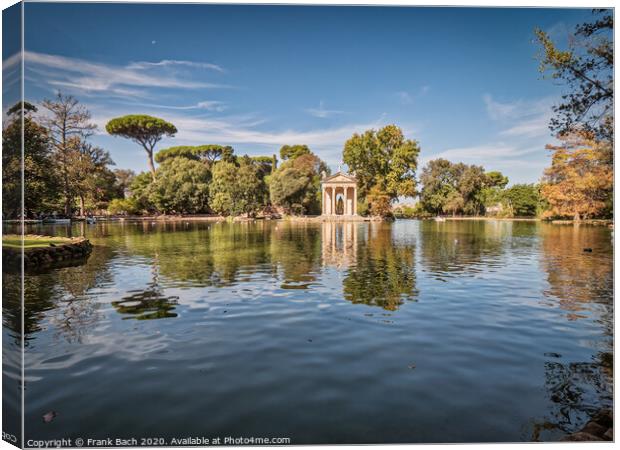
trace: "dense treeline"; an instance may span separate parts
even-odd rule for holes
[[[21,125],[23,117],[24,152],[23,161],[25,218],[36,218],[56,213],[68,216],[107,212],[114,214],[189,214],[212,213],[229,216],[244,215],[251,217],[262,213],[321,214],[321,179],[329,173],[329,167],[306,145],[283,145],[277,155],[253,156],[239,155],[228,145],[175,146],[157,151],[156,146],[165,137],[174,137],[178,130],[175,125],[160,118],[144,115],[129,115],[112,119],[105,125],[108,134],[133,140],[146,152],[148,171],[138,174],[126,169],[112,170],[113,162],[108,152],[90,142],[96,130],[88,110],[73,97],[59,94],[53,99],[41,102],[42,114],[30,102],[19,103],[8,110],[3,132],[3,218],[19,218],[21,210]],[[556,81],[563,82],[567,90],[550,123],[559,143],[547,145],[547,149],[552,152],[551,163],[537,184],[509,184],[508,178],[498,171],[487,171],[483,166],[433,159],[418,174],[419,142],[405,137],[402,130],[395,125],[353,134],[343,145],[342,160],[358,180],[358,213],[362,215],[420,217],[440,215],[495,216],[505,217],[532,216],[581,219],[612,216],[613,212],[613,18],[610,10],[595,10],[596,20],[578,26],[567,50],[559,50],[545,31],[535,30],[541,47],[541,71]],[[418,199],[414,206],[406,206],[408,199]]]

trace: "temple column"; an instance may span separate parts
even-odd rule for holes
[[[332,199],[332,209],[331,214],[334,215],[336,214],[336,203],[337,189],[335,185],[332,189],[333,194]]]
[[[357,216],[357,186],[354,186],[353,189],[353,215]]]

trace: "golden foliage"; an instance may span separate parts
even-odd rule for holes
[[[591,133],[580,131],[558,136],[562,143],[556,146],[547,144],[546,149],[553,151],[552,165],[545,170],[543,184],[541,192],[549,204],[549,210],[544,214],[548,217],[567,216],[578,220],[599,215],[608,206],[613,190],[613,168],[610,162],[610,143],[597,141]]]

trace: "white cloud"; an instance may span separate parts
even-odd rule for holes
[[[226,71],[220,66],[215,64],[203,62],[190,61],[182,60],[162,60],[157,62],[150,62],[146,61],[134,62],[130,63],[127,67],[127,69],[136,69],[140,70],[147,69],[155,67],[162,67],[183,66],[193,68],[207,69],[212,70],[222,73]]]
[[[554,103],[554,99],[550,97],[531,100],[520,100],[502,103],[494,100],[490,94],[485,94],[483,97],[489,117],[493,120],[503,124],[506,128],[498,133],[503,136],[548,138],[551,134],[548,125],[553,113],[552,107]]]
[[[305,109],[306,112],[315,117],[322,118],[327,118],[344,113],[344,111],[336,110],[329,110],[324,108],[324,102],[321,100],[319,103],[319,108],[311,108]]]
[[[131,103],[132,105],[153,108],[157,109],[176,110],[203,110],[219,112],[223,112],[226,108],[226,103],[219,101],[202,101],[195,104],[189,105],[183,105],[179,106],[171,105],[151,104],[147,103]]]
[[[26,69],[45,77],[44,81],[50,85],[64,88],[86,94],[146,96],[145,88],[167,88],[186,89],[219,88],[231,87],[225,85],[194,80],[187,76],[182,76],[169,70],[164,73],[157,73],[143,70],[146,63],[134,63],[124,66],[118,66],[87,61],[82,59],[27,51],[25,55]],[[151,63],[153,67],[164,67],[176,64],[206,64],[183,61],[163,61],[159,63]]]

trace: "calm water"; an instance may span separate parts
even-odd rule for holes
[[[290,437],[292,443],[444,442],[552,440],[583,425],[590,413],[612,402],[613,269],[611,232],[603,227],[572,227],[523,222],[436,222],[398,221],[392,224],[290,224],[279,222],[248,224],[177,223],[173,224],[105,224],[33,229],[46,234],[84,233],[96,246],[86,265],[26,277],[26,438],[181,437]],[[13,288],[4,286],[4,345],[14,342],[17,307]],[[18,399],[17,381],[9,379],[8,398]],[[52,423],[44,423],[42,415],[53,410],[59,414]]]

